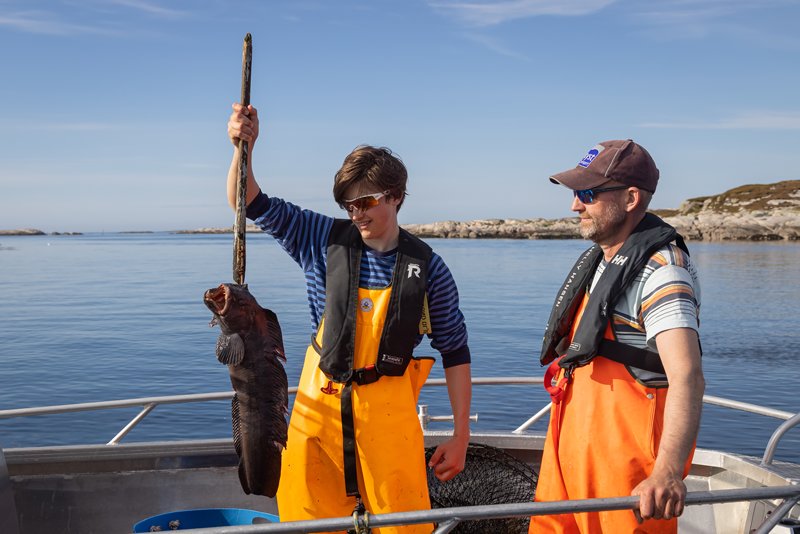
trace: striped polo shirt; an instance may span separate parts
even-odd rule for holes
[[[627,288],[617,302],[613,313],[612,326],[619,341],[632,346],[657,351],[654,338],[661,332],[675,328],[690,328],[699,333],[700,287],[696,270],[689,256],[682,250],[673,244],[669,244],[657,251]],[[608,263],[603,259],[597,269],[590,287],[590,292],[602,275]]]
[[[324,312],[326,298],[327,244],[334,219],[316,212],[305,210],[293,204],[261,192],[247,207],[247,216],[267,233],[274,237],[279,244],[300,266],[304,271],[313,332],[317,331]],[[459,306],[458,290],[450,271],[440,256],[434,252],[429,263],[427,289],[431,325],[433,333],[429,335],[432,347],[442,354],[442,363],[445,368],[470,362],[465,321]],[[359,287],[371,289],[382,289],[390,286],[397,256],[397,249],[386,252],[376,251],[366,246],[361,257]],[[415,347],[422,339],[422,335],[418,335]]]

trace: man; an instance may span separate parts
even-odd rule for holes
[[[699,425],[704,386],[698,330],[700,287],[683,239],[675,230],[647,210],[660,174],[648,151],[631,140],[606,141],[592,148],[575,168],[553,176],[549,180],[573,190],[572,209],[579,215],[581,236],[596,243],[579,258],[558,294],[544,336],[540,363],[549,366],[544,380],[553,402],[535,501],[549,501],[639,495],[638,509],[604,512],[532,517],[530,533],[673,533],[677,531],[677,518],[683,512],[686,489],[683,480],[690,466]]]
[[[433,364],[433,358],[412,358],[412,351],[426,332],[441,355],[455,420],[453,437],[438,447],[428,464],[440,480],[447,481],[463,470],[469,437],[469,413],[471,397],[470,358],[466,328],[455,283],[444,261],[423,242],[399,227],[397,213],[406,195],[407,171],[401,160],[385,148],[360,146],[348,155],[334,178],[333,198],[347,214],[347,219],[336,219],[312,212],[261,192],[248,165],[247,215],[276,240],[305,271],[313,330],[290,420],[287,447],[282,456],[282,476],[277,497],[281,521],[347,516],[355,512],[386,513],[430,508],[422,433],[416,413],[418,394]],[[238,139],[249,142],[251,156],[259,125],[256,108],[234,104],[227,133],[236,147],[228,176],[228,202],[235,208],[238,173]],[[410,527],[374,529],[381,534],[431,532],[432,525],[415,525]]]

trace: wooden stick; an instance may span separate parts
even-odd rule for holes
[[[234,283],[242,285],[245,283],[246,253],[246,197],[249,151],[248,142],[239,139],[239,155],[237,193],[236,214],[234,229],[233,277]],[[246,107],[250,104],[251,71],[252,57],[252,41],[251,34],[247,33],[244,39],[242,62],[242,77],[241,104]]]

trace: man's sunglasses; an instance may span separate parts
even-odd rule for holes
[[[580,190],[573,190],[574,196],[578,198],[582,204],[592,204],[595,200],[596,194],[618,190],[626,189],[630,186],[624,185],[621,186],[616,186],[604,188],[596,188]]]
[[[342,209],[350,213],[354,213],[357,210],[363,212],[378,205],[381,198],[387,195],[390,191],[387,190],[382,192],[364,195],[358,197],[350,200],[345,200],[339,204]]]

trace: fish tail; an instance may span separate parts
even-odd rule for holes
[[[273,444],[273,451],[265,451],[263,461],[260,465],[261,469],[254,469],[251,465],[249,473],[244,457],[240,458],[238,470],[238,474],[241,486],[243,490],[246,494],[253,494],[266,496],[272,498],[276,495],[280,480],[281,470],[281,452],[282,448],[277,444]],[[257,477],[254,481],[252,477]]]

